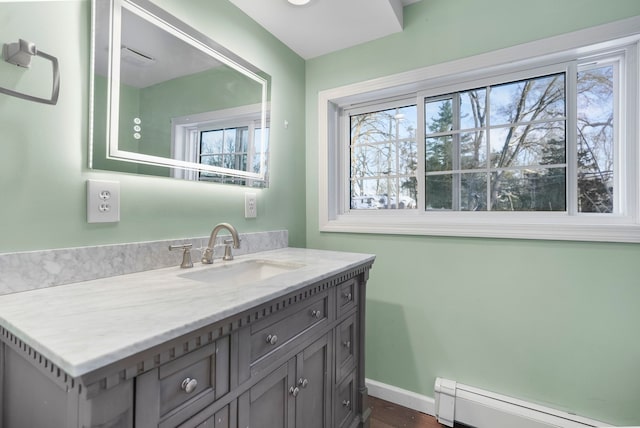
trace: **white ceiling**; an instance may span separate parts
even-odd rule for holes
[[[235,5],[306,60],[312,58],[402,31],[403,27],[403,7],[421,0],[313,0],[305,6],[293,6],[286,0],[229,0]]]

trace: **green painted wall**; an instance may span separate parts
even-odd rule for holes
[[[288,228],[291,246],[305,246],[304,188],[304,98],[305,64],[303,60],[226,0],[156,0],[157,4],[254,64],[272,77],[272,120],[271,187],[258,192],[258,219],[244,220],[244,189],[236,186],[192,182],[87,169],[90,47],[90,0],[61,1],[0,2],[0,43],[14,42],[21,38],[34,42],[38,48],[59,58],[61,73],[61,90],[57,106],[38,104],[0,94],[0,196],[0,252],[7,252],[175,238],[208,234],[216,223],[229,220],[242,232]],[[86,224],[86,179],[118,180],[121,184],[121,222],[116,224]],[[50,93],[50,65],[40,58],[34,58],[31,70],[21,69],[0,60],[0,85],[30,91],[43,97]],[[287,130],[282,125],[286,119],[290,124]]]
[[[233,221],[242,232],[287,228],[292,245],[376,253],[378,257],[371,275],[368,300],[367,375],[371,378],[432,397],[434,377],[441,376],[623,425],[640,425],[640,342],[638,338],[640,290],[639,245],[341,234],[320,234],[317,227],[317,91],[328,88],[434,64],[630,16],[640,14],[638,0],[544,0],[533,3],[509,0],[424,0],[405,9],[405,32],[305,62],[225,0],[155,0],[160,5],[272,75],[272,141],[271,188],[259,191],[258,220],[242,218],[244,190],[238,187],[190,182],[87,169],[89,86],[90,1],[0,2],[0,42],[10,42],[22,38],[35,42],[40,50],[59,56],[62,75],[60,100],[56,106],[46,106],[0,95],[0,195],[0,252],[139,241],[207,234],[218,221]],[[120,180],[122,188],[122,220],[119,224],[88,225],[85,218],[85,181],[90,178]],[[50,70],[34,61],[32,69],[23,71],[0,60],[0,85],[47,95]]]
[[[262,87],[251,79],[225,66],[151,86],[140,90],[141,114],[144,125],[141,143],[141,153],[167,157],[171,157],[171,127],[165,124],[170,124],[171,119],[196,113],[200,113],[259,103],[261,102]],[[133,117],[126,118],[131,121]]]
[[[319,233],[317,191],[317,91],[456,59],[640,14],[640,3],[636,0],[544,0],[536,2],[505,0],[425,0],[405,8],[405,32],[307,61],[307,247],[377,253],[369,284],[367,307],[367,377],[432,397],[434,379],[438,376],[621,425],[640,425],[640,342],[637,331],[640,324],[640,245],[541,241],[477,239]]]

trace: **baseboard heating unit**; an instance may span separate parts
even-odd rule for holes
[[[441,424],[452,427],[455,421],[476,428],[568,428],[603,427],[610,427],[611,425],[513,398],[458,383],[452,380],[437,378],[435,384],[435,415]]]

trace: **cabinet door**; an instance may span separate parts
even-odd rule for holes
[[[306,348],[239,397],[238,402],[238,427],[267,428],[331,428],[331,422],[331,352],[332,346],[331,331]]]
[[[296,383],[299,390],[296,399],[296,427],[305,428],[330,428],[330,422],[331,366],[331,332],[311,344],[296,356],[296,371],[297,379]]]
[[[295,377],[295,367],[294,360],[290,360],[260,381],[239,397],[238,402],[238,426],[249,428],[293,428],[295,421],[295,402],[293,381]]]

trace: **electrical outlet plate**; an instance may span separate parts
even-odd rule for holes
[[[245,193],[245,218],[257,218],[257,197],[255,193]]]
[[[96,180],[87,180],[87,219],[88,223],[107,223],[120,221],[120,183],[116,181]]]

